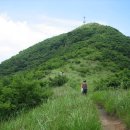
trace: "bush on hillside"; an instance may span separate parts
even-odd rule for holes
[[[68,78],[66,76],[62,75],[59,75],[53,78],[50,78],[49,85],[52,87],[58,86],[62,86],[64,84],[68,81]]]
[[[130,77],[130,70],[126,69],[123,70],[111,76],[106,78],[107,79],[102,79],[98,82],[95,82],[95,85],[94,90],[99,90],[114,89],[119,89],[120,88],[125,89],[129,89],[130,87],[130,79],[129,81]]]
[[[75,64],[80,64],[82,62],[79,60],[75,60],[75,62],[74,60]]]
[[[38,80],[30,80],[22,75],[17,75],[13,77],[9,80],[8,81],[7,83],[7,79],[3,79],[3,82],[1,82],[0,93],[0,117],[2,118],[4,117],[2,116],[7,117],[11,114],[15,112],[24,108],[26,109],[27,108],[33,107],[39,104],[49,97],[52,93],[49,89],[42,85],[40,83]]]
[[[75,89],[79,90],[79,86],[80,86],[79,80],[72,78],[74,79],[70,79],[69,82],[69,86]]]
[[[87,67],[81,67],[76,69],[78,70],[77,71],[81,73],[82,74],[89,74],[90,73],[90,69]]]

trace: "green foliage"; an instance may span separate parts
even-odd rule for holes
[[[22,129],[29,130],[55,130],[101,130],[101,124],[99,120],[98,113],[96,110],[95,106],[91,100],[90,99],[90,98],[85,97],[80,94],[73,89],[68,87],[62,87],[58,88],[55,88],[55,93],[53,96],[54,100],[47,100],[49,101],[45,104],[41,105],[41,106],[34,109],[28,113],[24,114],[21,115],[14,120],[12,120],[9,122],[3,123],[0,125],[0,129],[3,130],[18,130]]]
[[[1,64],[0,65],[0,75],[1,77],[7,75],[16,73],[20,71],[23,72],[23,71],[32,69],[37,68],[41,68],[43,69],[41,70],[54,69],[66,64],[69,60],[70,59],[82,58],[87,57],[87,59],[95,61],[96,60],[102,62],[102,63],[107,62],[114,62],[116,65],[116,69],[121,69],[128,68],[130,69],[129,65],[130,63],[130,38],[125,36],[122,34],[117,30],[111,27],[107,26],[99,25],[101,24],[91,23],[93,24],[88,24],[80,27],[76,29],[71,32],[54,37],[41,42],[21,52],[15,56],[14,56],[10,59],[5,61]],[[77,61],[76,64],[77,64],[81,63]],[[41,78],[39,74],[38,73],[39,78]]]
[[[82,74],[89,74],[90,73],[90,69],[87,68],[89,67],[81,67],[76,70]]]
[[[50,96],[51,96],[52,92],[50,88],[63,85],[66,83],[73,88],[79,88],[79,80],[83,79],[91,80],[90,84],[93,85],[94,76],[98,75],[99,82],[95,83],[95,90],[114,89],[121,88],[126,89],[130,88],[130,75],[130,38],[125,36],[117,30],[111,27],[107,26],[100,25],[95,23],[90,24],[84,25],[76,29],[71,32],[54,37],[41,42],[27,49],[22,51],[18,54],[0,64],[0,116],[2,117],[8,115],[21,109],[26,109],[40,104]],[[68,72],[71,71],[69,76],[61,75],[54,77],[53,71],[60,68],[68,66]],[[100,80],[100,76],[103,71],[107,73],[107,72],[116,73],[110,75],[112,76]],[[60,129],[64,128],[64,124],[61,122],[59,122],[58,127]],[[79,128],[76,118],[73,123]],[[86,126],[90,129],[96,129],[96,124],[93,128]],[[71,75],[73,80],[70,80]],[[53,77],[48,80],[48,79],[49,77]],[[68,76],[69,78],[69,84],[68,81]],[[53,122],[54,126],[56,124]],[[73,108],[73,104],[71,107]],[[64,113],[61,117],[63,117]],[[59,119],[61,119],[59,115]],[[72,128],[71,126],[68,128]],[[53,110],[52,113],[53,116]],[[68,124],[68,122],[65,123]],[[52,128],[52,126],[49,127]]]
[[[9,79],[5,78],[1,81],[0,94],[0,117],[2,118],[7,117],[11,114],[15,113],[15,112],[24,108],[28,108],[33,107],[39,104],[49,97],[51,94],[52,96],[52,92],[42,84],[42,86],[38,80],[30,79],[21,75],[17,75],[15,76],[14,76]]]
[[[79,81],[75,79],[71,79],[70,81],[69,79],[69,86],[75,89],[78,89],[79,91],[80,85]]]
[[[50,78],[49,86],[50,85],[52,87],[61,86],[65,84],[68,80],[69,79],[65,76],[63,75],[59,75],[53,78]]]
[[[47,61],[45,65],[45,69],[52,70],[57,68],[63,65],[64,62],[60,59],[58,58],[54,58],[52,59]]]
[[[115,75],[110,76],[105,79],[101,79],[101,80],[95,83],[95,87],[94,90],[101,90],[112,89],[116,89],[120,88],[125,89],[129,89],[130,87],[130,79],[129,81],[130,77],[130,70],[126,69],[124,69],[124,70],[114,74]]]
[[[80,60],[75,60],[76,65],[77,64],[80,64],[81,63]]]

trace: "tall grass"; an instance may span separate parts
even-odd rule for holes
[[[94,101],[99,104],[103,106],[108,113],[112,115],[116,115],[118,117],[126,124],[129,129],[130,127],[130,91],[118,90],[114,91],[110,90],[112,91],[102,91],[94,93],[93,98]]]
[[[34,109],[28,113],[21,114],[20,116],[13,120],[11,119],[10,121],[1,123],[0,126],[0,130],[101,130],[101,124],[100,122],[98,113],[95,106],[92,101],[89,95],[89,93],[87,97],[80,94],[80,85],[82,81],[86,79],[88,84],[88,93],[92,92],[94,84],[94,81],[99,79],[101,77],[106,75],[106,71],[103,71],[99,73],[98,72],[89,74],[85,73],[81,78],[81,74],[76,70],[81,68],[81,66],[79,65],[82,64],[84,68],[85,67],[91,66],[90,65],[88,62],[87,64],[85,60],[80,60],[80,63],[81,64],[76,64],[78,63],[68,64],[61,68],[56,69],[52,70],[48,76],[46,76],[46,79],[52,78],[52,79],[56,77],[59,73],[59,72],[63,71],[65,76],[67,76],[68,80],[64,87],[58,88],[55,87],[53,91],[54,91],[54,95],[48,100],[46,104],[41,105],[41,106]],[[96,66],[95,62],[91,64],[91,65]],[[69,66],[73,65],[73,69]],[[70,86],[71,87],[66,87],[66,86]]]
[[[99,130],[101,129],[101,125],[98,116],[98,114],[93,103],[92,102],[89,97],[84,96],[78,93],[74,89],[67,87],[64,87],[60,88],[55,88],[55,93],[53,97],[53,99],[49,99],[47,103],[33,110],[26,114],[23,114],[14,120],[9,121],[0,125],[0,130]]]

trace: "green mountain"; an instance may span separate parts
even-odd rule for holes
[[[54,128],[54,130],[63,129],[67,128],[71,130],[75,129],[79,130],[82,125],[82,130],[86,129],[87,126],[89,130],[100,130],[100,124],[97,112],[92,100],[91,99],[95,92],[104,90],[105,91],[95,94],[94,100],[106,108],[107,108],[108,112],[114,112],[118,110],[117,115],[122,117],[129,126],[130,120],[128,116],[130,106],[129,101],[129,90],[127,94],[125,90],[130,88],[130,38],[124,35],[116,29],[109,26],[106,26],[95,23],[90,23],[77,28],[72,31],[43,41],[27,49],[22,51],[18,54],[0,64],[0,120],[2,121],[12,116],[13,117],[19,114],[23,110],[29,110],[36,107],[36,110],[32,111],[28,116],[24,115],[15,122],[9,124],[9,129],[21,129],[21,119],[25,119],[23,129],[27,128],[30,130],[35,128],[37,130],[44,129],[43,122],[47,125],[45,129],[50,130]],[[89,88],[89,93],[88,98],[84,98],[79,92],[80,84],[86,78]],[[8,129],[8,123],[2,124],[0,121],[0,128]],[[116,93],[120,95],[121,98],[115,98],[114,95],[115,90],[120,89]],[[112,94],[108,94],[107,90],[113,90]],[[44,105],[37,109],[36,106],[42,104]],[[108,98],[113,100],[108,102],[107,103]],[[89,117],[83,117],[86,113]],[[88,103],[91,108],[87,107]],[[77,118],[81,115],[81,119]],[[68,121],[64,119],[70,119]],[[90,124],[94,122],[96,124]],[[43,114],[45,117],[42,118]],[[34,112],[35,116],[33,117]]]
[[[72,59],[82,58],[86,58],[86,60],[99,61],[106,66],[116,66],[117,69],[130,68],[129,63],[130,65],[130,38],[125,36],[117,30],[109,26],[106,26],[95,23],[90,23],[92,24],[87,24],[80,27],[72,31],[65,34],[60,35],[43,41],[25,50],[20,52],[18,55],[14,56],[8,60],[4,61],[0,66],[0,76],[8,75],[9,74],[13,74],[17,72],[22,71],[28,70],[40,67],[44,70],[49,69],[53,69],[66,64]]]

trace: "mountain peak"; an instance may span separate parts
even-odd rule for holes
[[[103,25],[98,23],[86,23],[88,24],[84,24],[74,30],[82,30],[82,29],[87,31],[91,31],[92,33],[92,31],[96,33],[115,33],[113,34],[118,33],[120,35],[122,35],[122,33],[118,30],[117,29],[107,25]]]
[[[95,27],[104,26],[98,23],[87,23],[82,25],[81,24],[80,28],[89,27],[93,27],[91,26]]]

